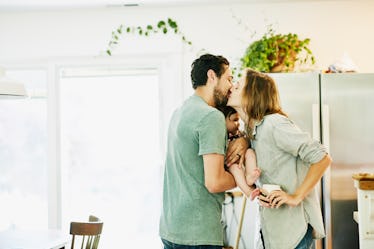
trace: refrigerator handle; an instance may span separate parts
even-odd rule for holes
[[[320,124],[320,105],[318,104],[312,104],[312,137],[314,140],[321,141],[321,137],[320,133],[321,129]],[[316,187],[320,203],[323,203],[322,196],[322,191],[321,182],[316,185]],[[314,249],[323,249],[323,247],[322,240],[316,240]]]
[[[329,166],[323,177],[323,197],[324,215],[326,234],[325,245],[324,249],[328,249],[332,248],[332,230],[331,223],[332,225],[331,208],[331,171]],[[329,140],[330,136],[329,123],[330,118],[329,117],[329,105],[322,105],[321,115],[322,131],[322,141],[323,145],[327,147],[327,152],[330,153],[330,144]]]
[[[329,149],[330,145],[329,139],[330,135],[329,132],[330,134],[329,126],[330,128],[329,121],[329,106],[327,105],[322,105],[322,143],[326,146],[328,153],[330,153]]]
[[[316,140],[321,141],[320,130],[320,108],[319,104],[313,104],[312,107],[312,138]]]

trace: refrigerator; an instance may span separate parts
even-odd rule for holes
[[[327,249],[359,249],[358,225],[353,218],[353,212],[357,210],[357,191],[353,183],[352,174],[362,172],[374,173],[374,74],[347,73],[343,74],[298,73],[290,74],[271,74],[277,84],[279,89],[282,107],[302,130],[310,132],[312,137],[322,142],[327,148],[333,159],[333,163],[328,169],[318,187],[320,195],[321,208],[323,213],[326,232],[326,238],[316,244],[316,249],[322,248]]]
[[[357,211],[357,190],[353,184],[352,174],[362,172],[374,172],[374,108],[372,107],[374,99],[374,74],[356,74],[320,74],[321,104],[321,110],[322,142],[328,147],[333,159],[333,163],[326,173],[323,179],[323,199],[327,236],[324,242],[325,249],[332,249],[348,248],[353,249],[359,248],[358,224],[353,220],[353,211]]]
[[[357,197],[352,178],[352,173],[365,172],[374,173],[374,74],[349,73],[345,74],[322,74],[318,72],[310,73],[278,73],[269,75],[276,81],[280,95],[282,108],[301,129],[310,133],[313,138],[319,140],[327,147],[333,162],[326,172],[321,182],[317,187],[320,194],[320,200],[326,231],[326,238],[316,243],[316,249],[359,249],[358,225],[353,218],[353,212],[357,210]],[[254,238],[250,231],[254,231],[256,221],[253,219],[257,214],[257,203],[247,201],[239,249],[250,249],[254,247]],[[228,226],[226,230],[228,239],[232,246],[235,235],[237,223],[240,214],[241,200],[238,198],[224,207]]]

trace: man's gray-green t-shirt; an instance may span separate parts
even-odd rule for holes
[[[202,155],[216,153],[225,155],[227,135],[225,121],[223,114],[215,108],[208,105],[203,99],[196,95],[193,95],[185,101],[181,107],[174,112],[169,125],[167,151],[165,164],[163,198],[163,205],[160,223],[160,237],[176,244],[189,245],[223,245],[223,230],[221,222],[222,206],[224,198],[224,193],[213,194],[208,191],[204,183],[204,168]]]

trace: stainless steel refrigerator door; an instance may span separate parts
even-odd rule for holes
[[[358,227],[353,218],[353,211],[357,211],[357,201],[356,190],[353,185],[352,174],[360,172],[373,172],[374,168],[374,110],[373,106],[374,96],[374,74],[321,74],[322,126],[322,142],[328,146],[333,162],[325,175],[323,188],[327,234],[325,242],[325,248],[330,249],[336,249],[347,248],[352,249],[359,248],[358,241]]]
[[[309,133],[315,140],[321,141],[320,132],[320,110],[319,79],[319,73],[285,73],[281,74],[269,74],[276,81],[280,95],[281,103],[283,109],[300,129]],[[321,239],[315,242],[315,249],[320,249],[323,247]],[[320,194],[320,202],[322,202],[321,187],[319,183],[317,187]]]
[[[320,128],[319,113],[319,73],[287,73],[277,74],[268,74],[274,79],[277,84],[280,95],[281,104],[283,109],[301,130],[308,132],[316,139],[320,141],[320,133],[319,126]]]

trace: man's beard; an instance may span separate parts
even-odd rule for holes
[[[227,94],[225,94],[216,87],[215,86],[213,95],[215,106],[216,107],[223,107],[227,105],[228,99],[228,98]]]

